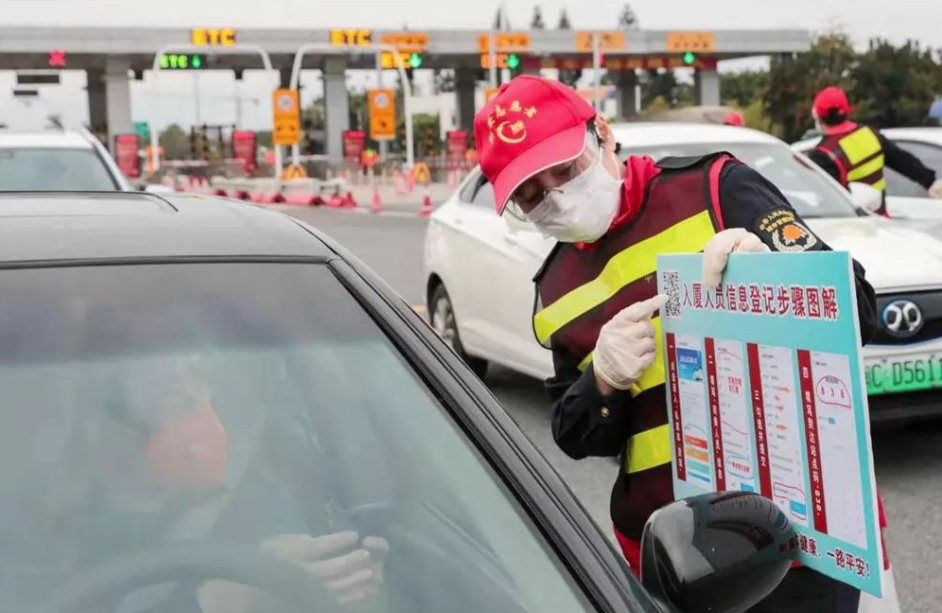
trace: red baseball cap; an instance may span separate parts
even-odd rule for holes
[[[475,141],[483,174],[493,186],[497,213],[502,214],[510,197],[518,187],[531,177],[543,170],[578,157],[584,149],[586,140],[587,122],[596,115],[595,110],[572,89],[557,81],[530,75],[521,75],[502,85],[497,95],[476,114],[474,122]]]
[[[835,109],[842,114],[849,114],[852,110],[850,106],[845,92],[839,87],[830,86],[821,90],[816,96],[814,100],[813,107],[819,117],[823,117],[827,115],[830,109]]]

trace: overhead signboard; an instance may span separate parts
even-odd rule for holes
[[[386,69],[396,69],[399,65],[399,61],[403,67],[409,67],[409,61],[412,52],[401,52],[397,53],[383,52],[380,56],[380,60],[381,68]]]
[[[667,51],[670,53],[683,53],[688,51],[697,52],[713,52],[715,49],[715,38],[713,32],[669,32],[667,35]]]
[[[395,93],[393,89],[373,89],[368,92],[370,125],[370,137],[375,140],[390,140],[395,138],[396,132]]]
[[[193,45],[200,46],[233,46],[237,44],[236,30],[231,28],[193,28],[191,31],[191,41]]]
[[[201,54],[179,53],[165,53],[160,56],[159,61],[160,68],[164,70],[203,70],[206,66],[206,55]]]
[[[599,44],[601,52],[606,52],[623,51],[626,46],[626,37],[624,32],[618,31],[580,31],[575,33],[575,41],[576,51],[582,53],[591,53],[594,47],[593,38],[595,36],[599,37]]]
[[[272,141],[274,145],[296,145],[300,143],[300,124],[298,91],[290,89],[277,89],[273,94],[273,126]]]
[[[368,46],[372,45],[372,30],[366,29],[346,28],[348,29],[331,29],[329,36],[330,44],[334,46]]]
[[[428,34],[422,33],[387,33],[382,35],[381,40],[382,44],[391,46],[397,49],[401,53],[421,52],[427,50],[429,46],[429,38]]]
[[[478,38],[478,48],[480,53],[490,53],[490,38],[494,35],[496,46],[496,50],[505,52],[518,51],[529,51],[531,43],[529,33],[498,33],[496,34],[480,34]]]
[[[682,67],[709,70],[715,70],[717,65],[717,58],[713,56],[702,56],[698,55],[693,58],[693,63],[688,63],[683,56],[634,56],[628,57],[606,56],[601,65],[609,71],[625,71],[639,69],[678,68]],[[540,64],[539,68],[552,69],[575,70],[593,68],[593,62],[591,58],[579,57],[577,58],[545,58]]]
[[[494,55],[497,68],[515,70],[520,67],[520,59],[518,55],[514,53],[498,53]],[[480,65],[482,69],[490,69],[490,53],[480,54]]]

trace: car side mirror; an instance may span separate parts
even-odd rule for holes
[[[641,550],[641,576],[644,587],[666,610],[684,613],[742,613],[761,601],[778,585],[788,571],[792,559],[788,542],[795,534],[784,513],[769,499],[746,491],[707,494],[676,501],[656,511],[649,519],[644,529]]]
[[[868,184],[857,182],[850,182],[848,187],[850,192],[853,203],[858,208],[868,212],[876,212],[882,207],[883,201],[882,193]]]

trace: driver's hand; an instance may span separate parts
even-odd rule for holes
[[[282,534],[262,542],[261,548],[264,552],[302,567],[323,584],[334,596],[340,604],[351,604],[365,599],[376,594],[382,584],[384,559],[390,547],[384,539],[369,536],[361,540],[358,534],[351,531],[317,537],[301,534]],[[244,613],[256,609],[256,603],[263,603],[266,599],[263,592],[251,587],[226,581],[209,581],[202,585],[198,593],[198,601],[204,613]]]

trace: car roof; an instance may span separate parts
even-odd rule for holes
[[[78,132],[57,130],[35,131],[18,131],[0,130],[0,148],[61,148],[93,150],[93,145],[85,136]]]
[[[914,127],[910,128],[892,128],[880,131],[887,137],[894,140],[898,139],[924,142],[942,146],[942,127]]]
[[[637,123],[616,123],[611,126],[616,141],[626,148],[632,149],[638,147],[675,144],[750,143],[783,145],[780,140],[766,133],[746,128],[712,124],[669,122],[639,122]]]
[[[157,195],[139,192],[0,192],[0,263],[65,260],[194,257],[304,257],[325,258],[335,255],[323,242],[298,222],[282,214],[237,201],[197,194]]]

